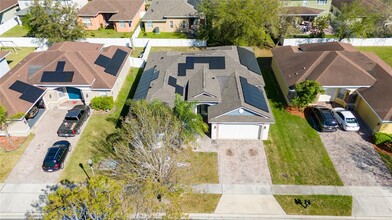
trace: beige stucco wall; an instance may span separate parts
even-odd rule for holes
[[[30,127],[29,127],[27,122],[26,119],[21,119],[23,120],[16,120],[12,122],[11,123],[8,127],[8,133],[12,136],[27,136],[30,132]]]
[[[182,22],[185,21],[186,21],[186,27],[189,27],[189,19],[166,19],[166,22],[152,22],[152,28],[149,28],[146,22],[144,23],[145,31],[147,32],[151,32],[157,27],[159,28],[160,32],[175,32],[181,29],[182,29]],[[173,23],[173,28],[170,27],[170,21],[174,22]]]
[[[112,94],[115,101],[117,97],[119,92],[121,89],[125,81],[127,76],[130,71],[131,65],[131,61],[129,56],[128,58],[124,64],[124,65],[119,75],[115,84],[112,89]]]
[[[78,17],[79,20],[80,21],[78,22],[85,26],[84,27],[85,30],[98,30],[101,26],[102,23],[102,27],[105,27],[105,22],[103,17],[102,14],[99,14],[95,17]],[[88,26],[84,25],[83,23],[83,18],[89,18],[91,22],[91,26]]]
[[[132,19],[131,25],[130,26],[128,21],[125,21],[125,27],[123,28],[120,27],[119,22],[114,22],[115,28],[117,32],[131,32],[135,30],[141,18],[141,14],[144,14],[145,10],[145,3],[143,3],[136,14],[135,15]]]
[[[380,131],[382,121],[364,99],[360,96],[357,99],[356,105],[356,110],[357,112],[366,123],[370,129],[374,132]]]
[[[289,102],[288,98],[287,100],[288,90],[289,92],[288,86],[285,81],[281,72],[274,58],[272,59],[272,63],[271,65],[274,73],[279,85],[285,99],[288,104]]]

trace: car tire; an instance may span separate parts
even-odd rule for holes
[[[61,165],[61,169],[64,169],[64,162],[62,162]]]
[[[77,134],[80,134],[80,129],[81,128],[77,129]]]

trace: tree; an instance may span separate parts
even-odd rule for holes
[[[272,39],[277,37],[277,26],[279,18],[279,0],[249,0],[245,1],[241,0],[229,0],[225,1],[217,0],[203,0],[200,4],[198,9],[201,16],[205,18],[205,23],[202,22],[199,29],[199,37],[208,41],[210,45],[238,45],[245,46],[249,45],[262,46],[273,46],[274,44]]]
[[[208,126],[203,120],[202,116],[195,113],[194,112],[194,111],[196,104],[195,102],[189,102],[182,100],[181,96],[177,95],[175,99],[174,113],[178,119],[182,122],[182,132],[181,130],[182,138],[187,142],[192,142],[196,140],[196,135],[202,135],[206,132],[208,131]]]
[[[77,17],[77,10],[75,6],[69,5],[63,6],[60,1],[46,0],[41,1],[35,0],[24,20],[24,24],[25,23],[29,30],[28,35],[44,39],[48,39],[49,42],[73,41],[79,39],[83,37],[83,29],[82,25],[78,22]]]
[[[358,36],[362,37],[366,37],[368,33],[372,32],[374,29],[374,19],[372,15],[366,13],[366,9],[361,5],[360,1],[356,0],[349,4],[344,3],[342,7],[341,12],[337,14],[337,15],[333,21],[333,25],[337,36],[340,41],[344,39]]]
[[[311,103],[315,101],[318,95],[319,94],[324,92],[323,88],[322,87],[318,82],[311,80],[306,80],[306,81],[299,83],[295,85],[296,96],[291,100],[292,105],[300,109],[302,109]]]
[[[384,3],[380,2],[374,4],[371,6],[373,7],[368,9],[368,13],[366,14],[370,14],[373,16],[374,20],[374,27],[375,27],[374,31],[373,31],[367,34],[372,37],[376,37],[387,38],[392,37],[392,2],[390,1],[385,1]]]
[[[51,190],[43,196],[36,206],[38,207],[42,207],[43,219],[90,219],[94,220],[111,219],[126,219],[131,210],[125,201],[123,188],[118,182],[104,176],[94,176],[85,183],[76,184],[68,182],[63,182],[53,191]]]
[[[325,33],[324,30],[329,27],[330,21],[331,21],[331,17],[329,13],[328,15],[320,16],[316,18],[315,19],[313,23],[313,28],[311,31],[311,37],[314,37],[321,38],[325,37]]]

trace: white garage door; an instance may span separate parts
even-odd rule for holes
[[[218,133],[217,138],[220,139],[259,139],[261,126],[257,125],[236,125],[220,124],[218,128]]]

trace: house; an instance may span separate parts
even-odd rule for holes
[[[134,99],[145,99],[149,101],[157,99],[173,107],[176,95],[180,95],[185,101],[193,101],[197,103],[194,111],[202,116],[204,121],[209,124],[211,139],[258,139],[267,140],[270,124],[275,122],[264,89],[264,82],[259,67],[252,49],[243,47],[229,46],[224,47],[209,48],[205,50],[191,53],[171,52],[159,52],[150,54],[145,68],[135,93]]]
[[[78,9],[82,7],[87,4],[88,0],[55,0],[52,2],[58,2],[63,5],[65,6],[70,5],[70,6],[75,5]],[[34,1],[35,0],[18,0],[18,3],[21,10],[27,9],[28,8],[33,5]],[[40,1],[43,2],[43,1],[44,0]]]
[[[145,11],[145,4],[143,0],[95,0],[90,2],[79,10],[78,15],[79,20],[84,26],[86,30],[96,30],[100,28],[114,28],[118,32],[132,32],[137,26],[140,20],[142,15]]]
[[[54,44],[46,51],[36,52],[30,54],[20,63],[0,78],[0,103],[5,106],[9,115],[20,113],[26,114],[35,106],[43,102],[45,106],[51,108],[69,100],[81,100],[88,104],[90,103],[92,98],[98,96],[112,96],[115,100],[130,68],[130,49],[126,47],[118,46],[103,47],[103,44],[97,44],[81,42],[63,42]],[[14,121],[8,130],[13,135],[20,136],[27,135],[30,130],[26,119],[22,118]]]
[[[332,0],[281,0],[281,3],[286,10],[287,15],[299,17],[302,17],[304,21],[311,21],[316,17],[324,15],[329,14],[330,9]]]
[[[199,4],[200,0],[153,0],[150,5],[145,15],[142,19],[144,26],[146,32],[168,32],[187,31],[190,29],[194,30],[197,29],[199,22],[199,17],[196,9],[198,4]]]
[[[6,59],[6,56],[10,54],[12,52],[8,51],[0,51],[0,78],[6,74],[10,69],[8,63]]]
[[[0,3],[0,24],[2,24],[7,21],[14,18],[15,16],[15,14],[19,9],[17,0],[1,0]]]
[[[337,42],[305,44],[297,46],[285,46],[272,49],[273,54],[272,67],[284,96],[289,104],[291,98],[295,96],[294,85],[306,80],[314,80],[321,84],[326,92],[318,97],[318,102],[335,102],[348,109],[355,110],[364,120],[373,132],[382,131],[380,132],[392,133],[392,96],[391,92],[392,78],[392,68],[375,55],[373,53],[357,51],[351,44]]]

